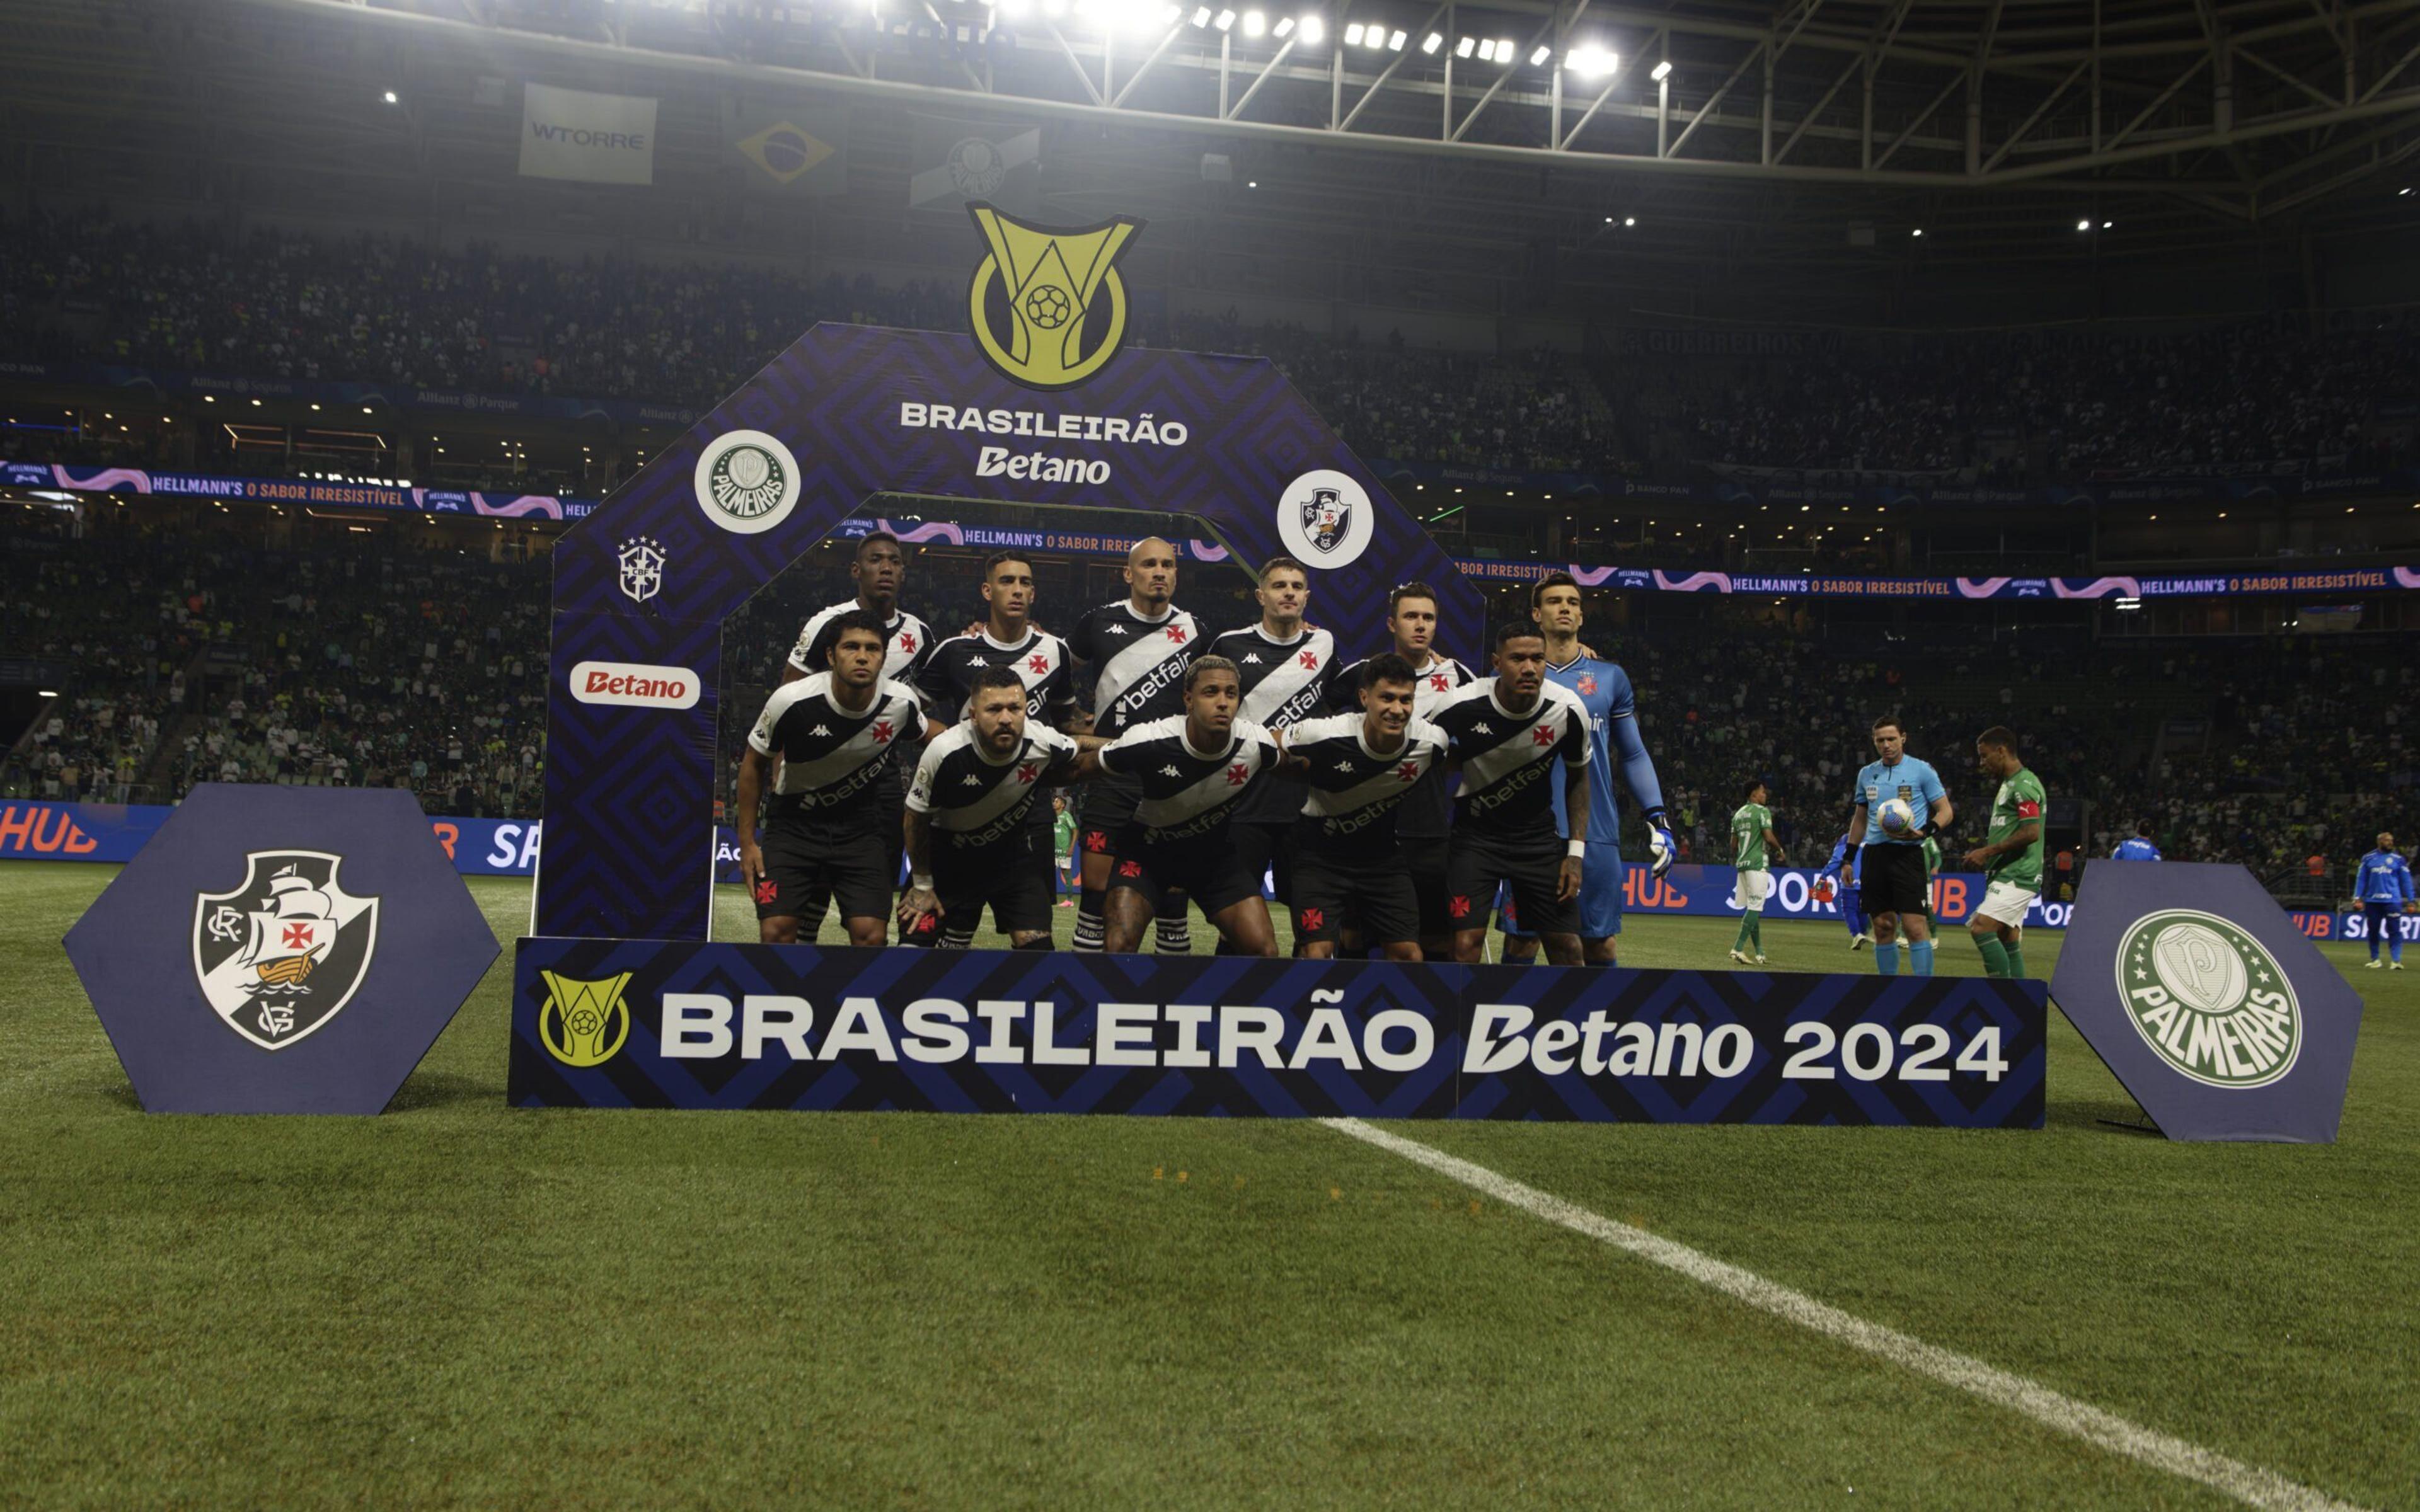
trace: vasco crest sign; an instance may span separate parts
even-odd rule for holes
[[[1068,389],[1093,377],[1117,351],[1127,330],[1130,303],[1115,265],[1144,223],[1124,215],[1084,229],[1054,230],[1016,219],[979,202],[969,210],[990,251],[973,273],[970,287],[970,328],[986,361],[1002,375],[1026,387],[1042,390]]]
[[[379,900],[349,895],[337,881],[342,856],[312,851],[265,851],[247,854],[245,878],[230,891],[196,895],[192,938],[195,976],[205,999],[232,1030],[264,1050],[276,1051],[298,1042],[333,1019],[353,998],[376,952]]]

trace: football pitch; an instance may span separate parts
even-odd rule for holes
[[[1383,1129],[1494,1173],[1478,1186],[1316,1121],[509,1110],[504,1103],[508,953],[379,1119],[144,1117],[58,943],[115,869],[12,862],[0,884],[0,1505],[1515,1505],[2005,1507],[2310,1505],[2420,1506],[2420,950],[2404,975],[2356,969],[2366,951],[2328,947],[2368,1005],[2338,1145],[2178,1145],[2108,1126],[2134,1106],[2062,1018],[2051,1021],[2048,1128],[2036,1134],[1868,1129],[1391,1123]],[[1788,1317],[1528,1207],[1506,1180],[2197,1449],[2270,1473],[2212,1484]],[[1633,921],[1625,964],[1724,969],[1730,922],[1661,918]],[[1871,970],[1837,924],[1768,923],[1772,970]],[[506,951],[529,916],[525,881],[471,882]],[[725,890],[717,936],[753,934],[741,896]],[[1941,946],[1943,970],[1980,972],[1962,932]],[[2055,966],[2056,934],[2026,947],[2036,975]]]

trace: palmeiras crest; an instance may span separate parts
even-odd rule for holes
[[[365,979],[376,948],[379,899],[349,895],[336,879],[342,857],[326,852],[282,850],[249,853],[243,882],[227,893],[198,893],[192,933],[195,975],[206,999],[231,1029],[262,1049],[275,1051],[297,1042],[329,1022],[351,999]]]
[[[1335,487],[1314,487],[1310,499],[1299,503],[1303,529],[1314,546],[1322,552],[1333,552],[1347,535],[1351,525],[1352,506]]]

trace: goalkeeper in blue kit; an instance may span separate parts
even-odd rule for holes
[[[2379,969],[2381,939],[2388,947],[2392,970],[2401,970],[2402,937],[2400,916],[2414,911],[2414,885],[2409,863],[2395,850],[2393,834],[2383,831],[2377,836],[2377,848],[2361,858],[2355,868],[2354,889],[2365,913],[2369,949],[2368,969]]]
[[[1843,830],[1823,867],[1820,886],[1825,895],[1834,892],[1834,877],[1839,878],[1837,896],[1841,917],[1851,937],[1849,948],[1854,951],[1861,950],[1873,942],[1854,872],[1850,870],[1854,856],[1848,832]],[[1818,901],[1833,901],[1829,896],[1821,896]]]

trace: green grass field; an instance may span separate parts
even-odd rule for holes
[[[112,873],[103,867],[15,863],[0,878],[0,1505],[104,1507],[234,1505],[1037,1505],[2227,1506],[2223,1496],[1814,1335],[1312,1122],[512,1110],[503,1103],[508,962],[499,963],[383,1119],[151,1118],[141,1113],[57,942]],[[1792,1128],[1394,1124],[1392,1130],[2180,1438],[2366,1506],[2420,1503],[2420,975],[2368,972],[2331,947],[2369,1004],[2338,1145],[2180,1147],[2103,1125],[2133,1106],[2064,1021],[2053,1018],[2048,1129],[2038,1134]],[[1722,920],[1649,918],[1623,937],[1630,965],[1722,967],[1731,927]],[[1871,969],[1835,925],[1770,924],[1765,948],[1778,969]],[[479,880],[472,887],[506,944],[527,920],[527,884]],[[1980,969],[1962,935],[1943,945],[1945,970]],[[2055,935],[2028,944],[2039,975],[2055,964]],[[749,932],[734,892],[717,933]]]

